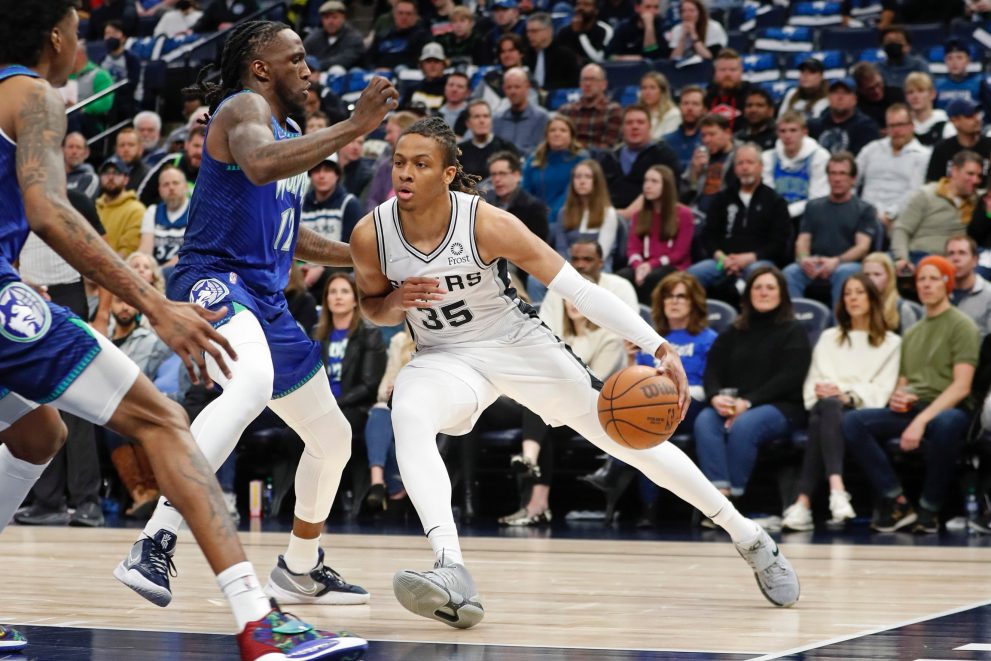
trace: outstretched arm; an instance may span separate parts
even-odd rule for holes
[[[582,314],[594,323],[632,342],[661,361],[661,369],[674,380],[679,392],[679,402],[683,419],[690,401],[687,379],[679,357],[653,329],[614,294],[585,279],[553,249],[530,232],[515,216],[483,202],[479,205],[476,222],[476,233],[480,256],[486,263],[501,257],[510,261],[574,304]]]
[[[203,308],[170,302],[129,268],[71,205],[66,196],[66,183],[61,143],[66,127],[64,103],[58,93],[45,82],[24,78],[11,81],[11,93],[22,99],[14,124],[16,144],[16,169],[29,225],[37,234],[82,275],[93,280],[143,312],[162,339],[183,359],[195,384],[199,380],[190,367],[197,362],[202,374],[206,374],[202,351],[210,353],[224,372],[229,373],[218,343],[232,358],[237,358],[229,343],[206,322],[220,320],[225,311],[209,312]]]
[[[300,226],[299,231],[299,236],[296,246],[295,257],[300,260],[315,264],[327,266],[353,266],[348,244],[324,238],[316,232],[308,228]]]
[[[353,140],[376,129],[389,111],[396,107],[397,91],[385,78],[376,77],[371,80],[359,99],[352,115],[349,119],[292,140],[276,141],[271,129],[271,109],[263,97],[257,94],[241,94],[230,100],[216,120],[226,131],[226,143],[218,146],[211,142],[208,147],[213,155],[223,160],[228,154],[254,185],[262,185],[294,176],[307,171]]]

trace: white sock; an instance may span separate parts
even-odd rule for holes
[[[237,351],[239,359],[228,364],[234,374],[230,380],[220,373],[212,359],[207,360],[210,376],[225,389],[222,395],[212,402],[196,417],[191,426],[191,432],[197,445],[213,470],[217,471],[235,448],[244,429],[264,408],[271,394],[272,366],[267,342],[258,320],[251,313],[241,312],[219,330]],[[162,497],[155,511],[142,532],[151,537],[164,528],[176,534],[182,523],[182,515]]]
[[[178,530],[183,521],[182,515],[162,496],[159,500],[158,504],[152,516],[147,523],[143,530],[143,534],[153,538],[160,530],[167,530],[177,536]]]
[[[320,537],[309,539],[301,538],[291,533],[287,550],[283,556],[289,571],[298,574],[308,573],[315,568],[318,560],[318,552],[320,544]]]
[[[715,514],[710,517],[713,521],[727,532],[735,543],[745,543],[754,541],[761,531],[760,527],[753,521],[740,514],[733,504],[727,500],[727,504]]]
[[[246,561],[236,564],[223,571],[216,577],[218,584],[229,602],[237,624],[238,631],[242,631],[247,623],[260,619],[266,616],[272,609],[269,599],[263,592],[254,570],[250,562]]]
[[[0,445],[0,533],[11,520],[14,513],[21,504],[34,484],[44,471],[48,464],[39,465],[24,461],[13,456],[6,445]]]
[[[436,559],[446,564],[454,563],[464,565],[464,561],[455,525],[453,524],[444,524],[436,526],[427,532],[428,541],[429,541],[435,554]]]

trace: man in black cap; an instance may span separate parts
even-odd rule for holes
[[[953,101],[959,99],[967,99],[987,112],[991,109],[991,91],[983,80],[981,73],[971,73],[967,71],[971,63],[971,57],[967,45],[959,39],[951,38],[944,43],[944,62],[947,68],[947,75],[936,80],[937,98],[937,107],[946,110]]]
[[[991,138],[981,135],[983,112],[975,103],[968,99],[960,98],[951,102],[947,110],[950,121],[957,130],[957,135],[938,141],[933,149],[926,176],[927,181],[937,181],[948,175],[949,165],[954,156],[961,151],[970,150],[980,154],[987,162],[991,155]],[[987,172],[985,167],[982,186],[987,186]]]
[[[855,83],[848,78],[833,80],[829,86],[829,108],[821,117],[809,124],[810,135],[818,141],[820,145],[833,154],[843,151],[849,151],[856,154],[868,143],[880,137],[880,131],[877,123],[858,109]]]
[[[322,29],[312,31],[305,40],[303,45],[308,56],[313,56],[317,59],[320,71],[325,71],[336,66],[346,70],[359,65],[363,57],[364,47],[362,35],[346,21],[346,6],[339,0],[328,0],[321,5],[319,10]]]
[[[804,60],[798,67],[799,75],[799,84],[787,92],[782,100],[779,110],[779,115],[791,110],[803,113],[809,121],[818,117],[828,108],[828,85],[824,79],[825,69],[823,62],[818,59],[810,57]]]
[[[114,251],[125,258],[138,249],[140,240],[140,233],[145,207],[139,200],[134,190],[125,190],[131,167],[118,156],[114,155],[104,161],[99,170],[101,194],[96,201],[96,207],[101,222],[106,230],[106,240]]]
[[[302,227],[307,227],[326,239],[347,242],[354,227],[363,215],[363,207],[357,197],[349,192],[340,182],[342,175],[342,169],[335,154],[309,170],[310,187],[302,202],[300,222]],[[324,266],[305,264],[303,268],[305,285],[319,302],[322,297],[322,290],[326,275]]]

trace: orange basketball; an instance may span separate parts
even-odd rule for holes
[[[598,399],[598,414],[600,423],[609,437],[618,443],[634,449],[644,449],[653,447],[667,440],[674,432],[680,420],[677,388],[673,381],[665,375],[659,375],[654,368],[643,366],[634,366],[619,371],[606,381]]]

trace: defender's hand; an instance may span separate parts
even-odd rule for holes
[[[223,319],[227,312],[227,307],[214,311],[193,304],[168,301],[160,314],[152,324],[157,334],[182,360],[194,384],[198,384],[200,380],[193,368],[194,363],[203,377],[204,384],[209,388],[212,384],[206,368],[204,352],[211,355],[224,375],[228,378],[232,376],[224,357],[224,353],[233,360],[237,360],[237,356],[227,339],[210,325]]]
[[[375,76],[370,81],[358,100],[350,119],[363,134],[369,133],[379,127],[387,113],[398,107],[399,94],[393,85],[383,77]]]

